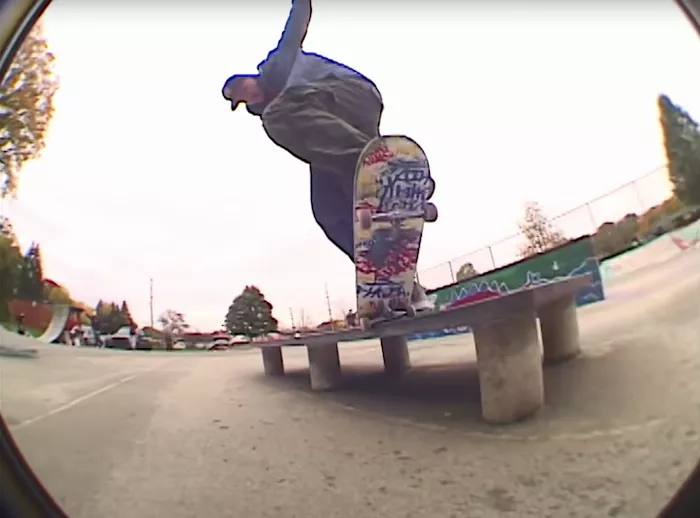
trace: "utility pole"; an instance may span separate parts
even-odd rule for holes
[[[325,288],[325,293],[329,317],[329,321],[332,330],[335,330],[332,313],[331,307],[328,290],[327,283],[324,284]]]
[[[150,291],[149,289],[150,297],[149,301],[150,311],[150,327],[153,328],[154,326],[154,322],[153,301],[153,280],[151,277],[150,282]]]
[[[294,321],[294,317],[292,307],[287,308],[289,309],[290,318],[291,322],[292,330],[294,330],[296,329]]]

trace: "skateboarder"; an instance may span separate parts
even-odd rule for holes
[[[383,103],[379,90],[371,80],[357,71],[320,55],[301,50],[312,13],[311,0],[292,0],[291,11],[278,44],[258,66],[258,74],[241,74],[232,76],[225,82],[222,92],[234,111],[240,103],[245,103],[248,112],[261,118],[264,130],[273,142],[310,166],[312,211],[316,220],[328,238],[354,262],[353,215],[355,167],[362,150],[371,139],[378,136]],[[416,284],[413,303],[417,310],[428,309],[432,306],[421,287]]]
[[[19,314],[17,320],[17,334],[21,335],[25,335],[26,333],[25,327],[24,325],[25,315],[23,314]]]

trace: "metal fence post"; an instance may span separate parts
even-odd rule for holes
[[[490,257],[492,264],[493,269],[497,268],[496,267],[495,259],[494,256],[492,248],[492,245],[490,245],[486,248],[488,248]]]
[[[592,230],[591,234],[594,234],[597,230],[597,226],[596,222],[590,203],[586,203],[585,205],[590,219],[592,224]]]
[[[453,270],[452,261],[448,261],[448,265],[452,282],[455,282],[456,278]]]

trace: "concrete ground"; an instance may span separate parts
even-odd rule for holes
[[[470,335],[410,344],[415,368],[401,381],[389,381],[381,375],[381,353],[376,342],[341,345],[341,358],[348,382],[343,391],[321,394],[309,391],[304,349],[284,351],[289,376],[281,379],[264,378],[258,351],[182,353],[113,351],[38,345],[14,336],[14,344],[31,343],[40,349],[38,358],[0,358],[0,407],[32,467],[72,518],[231,517],[426,517],[534,517],[653,517],[690,471],[700,455],[700,251],[688,251],[664,263],[611,280],[610,300],[579,311],[584,354],[573,362],[546,369],[547,407],[535,418],[514,426],[494,427],[481,423],[473,344]]]

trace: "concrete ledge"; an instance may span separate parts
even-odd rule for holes
[[[331,390],[339,386],[342,380],[342,374],[337,343],[332,345],[307,347],[309,366],[310,382],[312,390],[322,391]]]
[[[495,424],[504,424],[516,422],[534,414],[544,405],[544,394],[542,362],[536,318],[533,312],[513,316],[506,320],[475,326],[473,330],[476,345],[483,419]]]
[[[399,336],[393,336],[391,337],[385,337],[380,340],[385,370],[386,373],[391,376],[398,376],[411,368],[410,357],[406,338]]]
[[[412,368],[405,337],[420,332],[466,325],[472,328],[477,351],[483,417],[487,422],[503,424],[522,420],[534,414],[544,405],[543,364],[568,359],[579,354],[578,324],[574,297],[577,292],[591,283],[591,275],[581,275],[516,291],[508,294],[442,311],[424,313],[412,318],[381,323],[372,329],[365,331],[359,329],[316,333],[257,344],[262,349],[265,373],[269,375],[282,375],[283,369],[281,346],[306,347],[309,361],[309,373],[312,390],[332,390],[341,384],[342,376],[337,343],[379,337],[387,375],[398,375]],[[543,347],[539,343],[538,316],[541,324]]]
[[[370,330],[364,331],[357,329],[316,333],[304,335],[299,338],[287,338],[259,344],[260,348],[283,346],[315,346],[366,339],[396,336],[405,336],[433,330],[467,325],[471,327],[487,322],[500,321],[504,315],[521,313],[544,306],[563,297],[572,296],[591,283],[590,275],[582,275],[555,282],[534,286],[497,297],[443,311],[423,312],[412,318],[380,323]]]
[[[272,376],[280,376],[284,375],[284,367],[281,347],[269,347],[261,349],[264,371],[265,375]]]
[[[554,301],[540,308],[538,312],[543,350],[543,360],[545,364],[552,364],[562,362],[578,356],[581,352],[580,345],[576,303],[573,296],[567,296]]]

